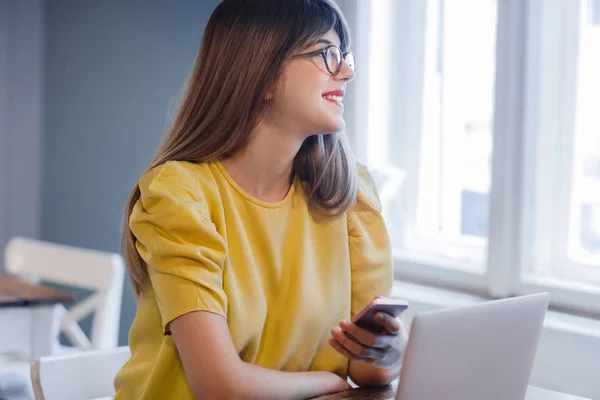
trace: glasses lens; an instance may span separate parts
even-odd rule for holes
[[[339,67],[342,59],[342,56],[339,48],[335,47],[332,46],[327,49],[326,56],[326,60],[329,70],[333,73],[337,73]]]
[[[344,59],[346,63],[349,67],[351,69],[354,71],[356,70],[356,59],[354,54],[352,53],[347,53]]]

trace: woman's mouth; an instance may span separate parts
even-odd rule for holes
[[[337,105],[343,107],[343,96],[333,95],[323,95],[322,97],[328,101]]]

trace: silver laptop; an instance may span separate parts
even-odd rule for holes
[[[418,314],[414,317],[410,332],[410,337],[405,354],[396,400],[521,400],[525,398],[536,352],[549,302],[549,294],[540,294],[491,301],[469,307],[439,310]]]

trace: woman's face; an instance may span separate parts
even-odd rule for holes
[[[354,79],[354,72],[343,60],[340,72],[334,76],[329,73],[323,57],[319,55],[307,57],[295,57],[285,66],[279,81],[279,89],[273,93],[272,104],[277,120],[282,122],[285,126],[299,131],[307,137],[316,134],[332,133],[342,131],[346,125],[343,116],[344,105],[343,100],[347,82]],[[321,37],[317,43],[301,51],[300,55],[322,49],[332,44],[340,47],[340,39],[335,30],[331,30]]]

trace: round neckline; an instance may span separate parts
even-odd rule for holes
[[[295,175],[291,185],[285,197],[281,200],[277,202],[270,202],[258,199],[248,193],[238,185],[225,168],[219,160],[214,160],[212,161],[222,175],[232,188],[248,201],[261,207],[268,208],[279,208],[286,205],[292,197],[296,189],[297,179]]]

